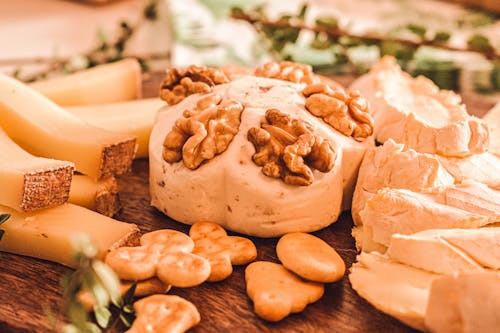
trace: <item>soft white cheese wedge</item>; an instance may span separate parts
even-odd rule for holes
[[[493,188],[500,190],[500,158],[490,153],[483,153],[464,158],[451,158],[439,157],[439,159],[444,168],[455,178],[456,182],[463,182],[467,180],[473,180],[487,185]]]
[[[460,184],[446,188],[439,193],[429,196],[438,202],[444,204],[468,211],[469,212],[483,215],[488,217],[491,223],[500,222],[500,191],[495,190],[481,183],[468,180]]]
[[[490,143],[489,152],[496,155],[496,156],[500,157],[500,101],[490,110],[488,112],[483,118],[484,122],[489,125],[490,133]]]
[[[152,205],[176,220],[188,224],[203,220],[214,221],[231,230],[247,234],[268,237],[278,236],[291,231],[311,231],[320,229],[334,222],[340,214],[343,197],[350,203],[358,168],[365,150],[374,144],[370,138],[360,143],[339,133],[322,120],[310,114],[304,107],[304,98],[301,93],[303,86],[279,80],[246,76],[229,83],[215,86],[212,90],[223,97],[231,97],[246,106],[241,116],[241,126],[226,151],[194,170],[187,169],[182,162],[170,164],[162,159],[163,140],[177,119],[181,117],[184,110],[194,107],[200,96],[193,95],[176,105],[163,108],[159,113],[150,138],[150,189]],[[251,160],[255,150],[253,145],[247,138],[248,129],[261,126],[266,110],[276,108],[297,118],[305,119],[315,127],[317,134],[330,141],[337,155],[333,169],[329,173],[314,172],[315,181],[310,186],[297,186],[287,185],[283,181],[265,176],[259,167]]]
[[[361,225],[361,220],[358,213],[364,208],[367,200],[371,198],[378,190],[385,187],[406,189],[418,192],[426,192],[435,191],[440,188],[451,186],[454,182],[453,177],[441,166],[439,161],[435,155],[419,153],[412,149],[406,150],[404,145],[395,143],[391,138],[381,146],[368,149],[363,159],[359,172],[358,179],[353,198],[351,214],[356,225]]]
[[[353,264],[350,270],[349,279],[352,287],[358,294],[369,302],[379,310],[418,330],[425,331],[424,320],[424,316],[429,295],[429,290],[432,282],[438,275],[395,262],[377,253],[361,253],[357,258],[357,262]]]
[[[434,332],[459,333],[495,333],[499,331],[500,325],[500,272],[488,271],[490,272],[470,273],[444,276],[434,279],[431,284],[428,302],[425,314],[425,325],[429,331]]]
[[[479,119],[468,115],[464,105],[459,96],[452,92],[441,90],[428,79],[423,77],[412,78],[408,73],[403,72],[393,57],[384,57],[377,64],[373,66],[371,71],[357,80],[351,85],[351,89],[359,90],[371,104],[375,123],[375,136],[377,141],[382,142],[392,139],[398,143],[402,143],[418,152],[435,153],[445,156],[463,157],[487,151],[489,143],[488,127]]]
[[[481,271],[485,268],[500,269],[500,228],[481,228],[479,229],[434,229],[422,231],[411,235],[394,234],[391,238],[391,242],[387,253],[391,259],[414,267],[441,274],[450,274],[474,271]]]
[[[402,189],[393,189],[385,188],[378,191],[371,199],[367,201],[365,208],[360,213],[360,217],[365,231],[367,227],[371,229],[372,237],[372,241],[388,247],[390,245],[391,237],[395,233],[406,235],[413,234],[419,231],[430,229],[471,228],[478,228],[493,222],[487,216],[471,213],[464,210],[438,203],[426,195]],[[365,246],[362,245],[363,251]]]

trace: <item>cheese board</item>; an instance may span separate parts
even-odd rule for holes
[[[256,316],[253,310],[253,306],[245,291],[244,267],[236,267],[233,274],[225,281],[213,283],[206,283],[197,287],[184,289],[174,288],[169,293],[181,296],[195,304],[201,315],[201,322],[190,331],[195,332],[227,332],[231,331],[246,332],[264,331],[283,332],[415,332],[412,329],[377,310],[359,296],[351,287],[346,274],[342,280],[326,285],[324,296],[317,302],[307,307],[305,311],[291,316],[278,323],[268,323]],[[64,320],[63,308],[64,302],[60,285],[61,278],[72,270],[54,263],[6,253],[0,253],[0,332],[46,332],[56,327],[58,321]],[[170,228],[187,233],[188,227],[169,218],[150,205],[149,184],[149,163],[145,158],[135,160],[131,172],[118,178],[122,208],[115,217],[119,220],[137,224],[143,233],[162,228]],[[345,262],[348,270],[356,258],[355,242],[351,235],[353,224],[351,214],[347,211],[332,225],[313,233],[334,247]],[[251,238],[258,250],[257,260],[278,261],[276,254],[277,238]],[[158,95],[158,86],[164,74],[145,74],[143,82],[144,97],[153,97]],[[470,114],[481,116],[493,105],[464,96]],[[345,85],[352,81],[353,77],[335,77],[334,79]],[[120,331],[124,327],[115,327],[109,331]]]

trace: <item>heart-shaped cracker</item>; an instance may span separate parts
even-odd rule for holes
[[[194,242],[190,237],[180,232],[173,230],[165,229],[144,234],[141,238],[141,246],[135,247],[122,247],[109,252],[106,257],[105,261],[116,273],[121,279],[135,281],[149,279],[156,275],[166,284],[178,287],[191,287],[202,283],[207,279],[210,274],[210,265],[207,259],[190,252],[194,249]]]
[[[232,265],[244,265],[254,260],[257,256],[257,251],[255,246],[252,241],[244,237],[232,236],[228,236],[226,232],[222,227],[215,223],[207,222],[198,222],[193,224],[189,232],[190,236],[194,241],[195,245],[193,252],[194,253],[209,260],[211,267],[211,273],[208,279],[210,282],[220,281],[230,276],[233,270]]]
[[[129,330],[125,333],[143,333],[147,332],[154,333],[176,333],[185,332],[200,322],[200,315],[196,307],[190,302],[176,295],[153,295],[142,299],[134,303],[134,309],[136,314],[136,318]]]
[[[257,315],[262,318],[269,321],[278,321],[293,313],[301,312],[307,305],[320,299],[324,292],[324,284],[306,281],[284,267],[280,264],[262,261],[258,261],[250,264],[246,269],[245,276],[247,293],[254,303],[254,310]]]
[[[295,232],[284,235],[278,242],[276,249],[277,255],[283,266],[305,279],[312,281],[325,283],[334,282],[342,278],[345,272],[345,263],[336,251],[329,245],[321,239],[315,236],[305,233]]]

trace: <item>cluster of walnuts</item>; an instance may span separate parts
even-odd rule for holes
[[[220,69],[192,65],[181,71],[175,68],[168,70],[161,87],[161,97],[171,105],[179,103],[188,96],[196,93],[209,94],[199,100],[195,108],[184,111],[183,117],[177,119],[171,131],[166,135],[163,146],[163,159],[169,163],[175,163],[182,160],[185,166],[191,169],[196,169],[204,162],[225,151],[234,137],[238,132],[244,107],[240,102],[211,93],[215,85],[226,83],[230,81],[227,75]],[[256,151],[252,158],[257,165],[262,166],[262,172],[269,177],[280,178],[287,184],[298,185],[309,185],[314,181],[313,170],[328,172],[333,168],[336,154],[330,143],[314,133],[313,127],[302,119],[293,119],[288,115],[276,109],[268,109],[260,128],[254,127],[248,131],[247,138],[254,146]],[[368,102],[356,92],[347,92],[339,86],[314,74],[310,66],[285,61],[280,63],[270,62],[258,67],[255,71],[256,76],[278,79],[306,85],[302,92],[306,99],[305,106],[310,113],[321,118],[332,127],[344,134],[360,141],[373,134],[373,119],[369,112]]]

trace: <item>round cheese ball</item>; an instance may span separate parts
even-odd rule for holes
[[[314,116],[305,109],[305,99],[301,92],[305,85],[278,80],[244,75],[229,83],[215,86],[212,91],[222,97],[238,101],[244,106],[238,131],[226,150],[193,170],[186,167],[183,162],[167,163],[162,156],[164,138],[171,130],[176,120],[182,117],[185,110],[194,109],[198,100],[206,95],[191,95],[178,104],[161,108],[151,135],[149,148],[150,164],[150,182],[151,204],[170,217],[182,223],[191,224],[200,221],[213,221],[228,229],[244,234],[265,237],[275,237],[291,232],[309,232],[321,229],[336,221],[343,208],[349,208],[357,171],[365,150],[374,144],[372,138],[359,142],[338,132],[320,118]],[[267,177],[252,159],[255,149],[247,137],[249,129],[253,127],[259,128],[265,120],[265,112],[273,107],[293,118],[305,120],[313,126],[315,134],[330,142],[336,154],[333,168],[329,172],[323,173],[313,169],[314,181],[308,186],[288,185],[282,179]]]

